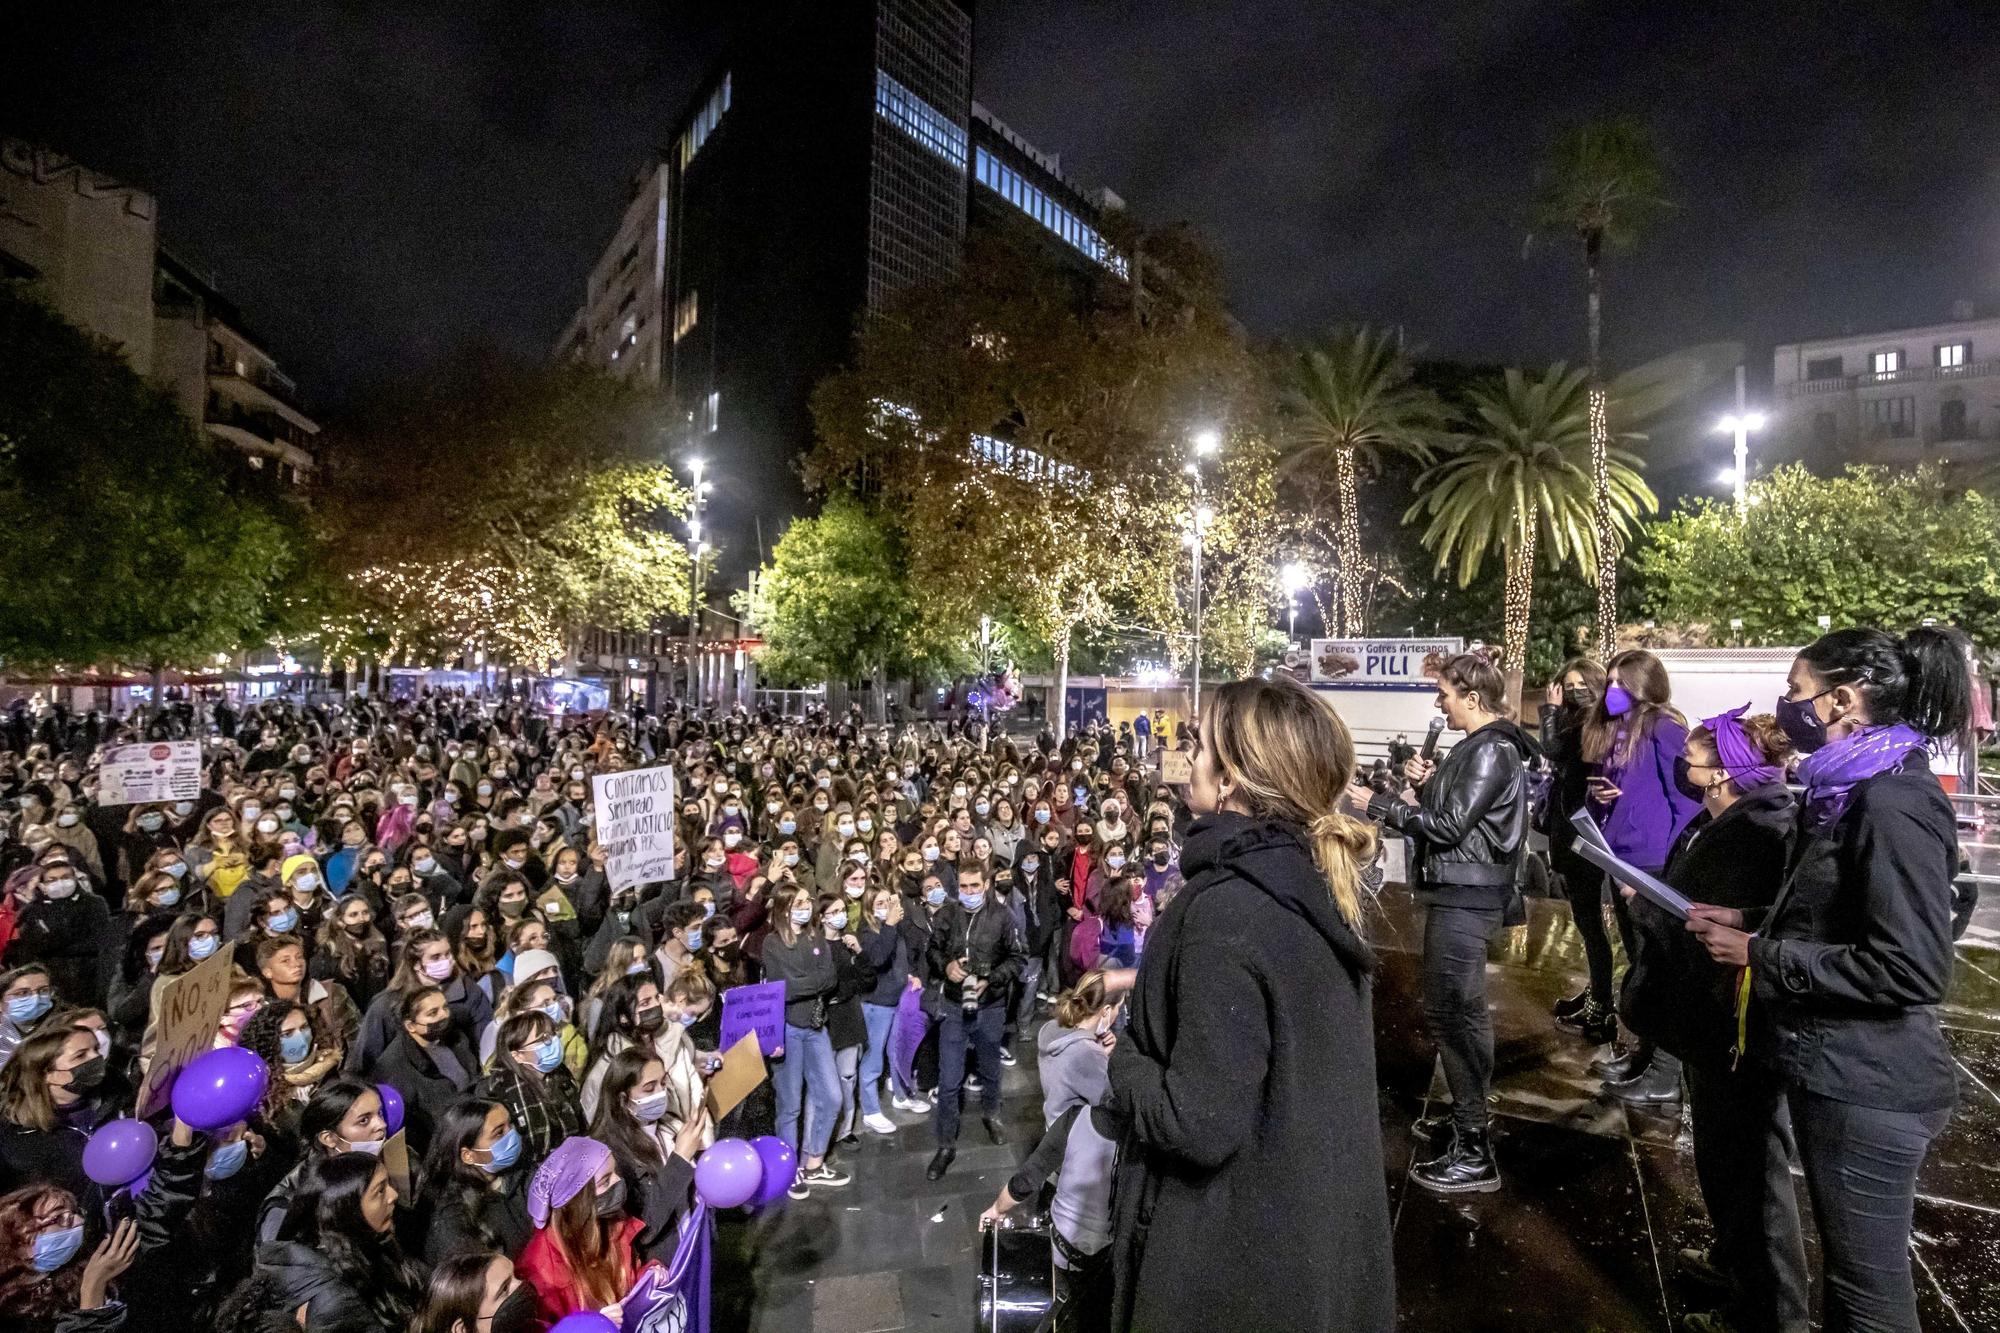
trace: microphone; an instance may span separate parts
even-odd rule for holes
[[[1427,762],[1434,760],[1441,734],[1446,724],[1446,719],[1440,714],[1431,719],[1425,741],[1420,752],[1420,757]]]

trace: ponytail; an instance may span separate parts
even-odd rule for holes
[[[1830,632],[1800,652],[1800,656],[1827,685],[1852,684],[1860,691],[1871,724],[1904,724],[1932,738],[1951,738],[1964,733],[1970,718],[1970,686],[1963,635],[1955,630],[1925,626],[1899,640],[1876,628],[1852,628]]]
[[[1967,728],[1970,716],[1970,682],[1965,656],[1965,641],[1957,631],[1928,627],[1914,630],[1901,641],[1900,649],[1909,686],[1902,710],[1905,723],[1933,738],[1960,736]]]
[[[1336,908],[1348,926],[1358,926],[1361,914],[1361,882],[1364,869],[1373,864],[1377,851],[1377,835],[1374,824],[1353,817],[1337,809],[1316,817],[1309,829],[1314,861],[1328,881]]]
[[[1055,1018],[1064,1028],[1078,1028],[1108,1005],[1105,972],[1101,969],[1093,969],[1082,976],[1074,987],[1061,993],[1055,1007]]]

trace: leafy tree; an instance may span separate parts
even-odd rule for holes
[[[758,665],[773,678],[800,682],[873,677],[878,697],[890,671],[915,675],[967,665],[976,659],[976,649],[968,649],[962,627],[927,621],[907,580],[904,557],[895,534],[852,496],[835,496],[818,516],[793,520],[758,576],[754,596],[738,595],[738,603],[766,641]]]
[[[1468,395],[1468,434],[1451,447],[1449,456],[1418,478],[1419,498],[1405,514],[1405,523],[1428,517],[1420,539],[1435,556],[1438,574],[1453,566],[1461,588],[1476,578],[1488,554],[1501,556],[1505,570],[1503,659],[1517,686],[1526,661],[1538,544],[1544,537],[1557,565],[1576,563],[1589,575],[1595,565],[1592,412],[1593,386],[1586,371],[1556,365],[1537,380],[1511,368],[1499,382],[1473,388]],[[1637,457],[1614,448],[1607,458],[1614,521],[1621,537],[1636,528],[1640,513],[1652,510],[1656,500],[1639,475]]]
[[[287,514],[277,502],[239,493],[235,458],[199,434],[169,396],[135,373],[115,345],[72,326],[18,283],[0,284],[0,347],[5,347],[6,371],[0,375],[0,531],[0,660],[10,667],[119,662],[152,668],[193,665],[212,654],[240,647],[266,622],[268,593],[293,561]]]
[[[1637,563],[1648,582],[1648,608],[1658,619],[1687,626],[1725,627],[1732,618],[1743,621],[1740,633],[1712,628],[1710,637],[1763,646],[1797,645],[1818,636],[1817,617],[1830,616],[1835,624],[1915,625],[1928,618],[1960,626],[1984,647],[2000,642],[2000,504],[1953,481],[1935,465],[1902,473],[1857,465],[1832,478],[1818,478],[1798,465],[1787,465],[1750,485],[1751,506],[1740,516],[1731,502],[1703,499],[1651,527]]]
[[[1629,249],[1643,230],[1669,206],[1664,196],[1664,166],[1647,124],[1636,117],[1615,116],[1587,122],[1561,137],[1542,166],[1534,204],[1534,224],[1538,229],[1570,232],[1581,242],[1586,272],[1588,369],[1594,406],[1602,409],[1605,393],[1601,348],[1602,264],[1605,251]],[[1599,651],[1608,655],[1615,637],[1618,540],[1608,459],[1610,428],[1604,413],[1595,413],[1590,430],[1598,602]]]
[[[558,657],[583,628],[641,629],[688,608],[690,559],[684,544],[663,525],[686,512],[690,496],[662,461],[671,413],[653,390],[573,365],[525,368],[489,361],[423,382],[374,409],[356,428],[332,433],[322,497],[327,544],[370,632],[396,652],[436,658],[479,649],[539,668]]]
[[[1287,447],[1282,469],[1289,476],[1323,483],[1326,471],[1332,472],[1337,530],[1338,633],[1350,637],[1367,634],[1365,595],[1366,571],[1362,552],[1358,472],[1379,470],[1382,456],[1401,453],[1426,461],[1444,410],[1436,396],[1412,382],[1412,369],[1396,333],[1363,328],[1342,332],[1298,354],[1287,375]]]

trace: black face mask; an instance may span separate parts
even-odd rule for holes
[[[535,1289],[523,1280],[497,1307],[490,1321],[490,1333],[538,1333],[544,1324],[539,1315]]]
[[[1565,704],[1574,709],[1589,708],[1595,701],[1591,692],[1587,687],[1565,688],[1563,695]]]
[[[637,1011],[635,1018],[635,1027],[642,1033],[654,1033],[664,1026],[664,1008],[655,1007]]]
[[[626,1194],[626,1186],[623,1178],[614,1178],[612,1184],[605,1190],[596,1194],[594,1203],[595,1215],[600,1219],[607,1219],[615,1217],[621,1213]]]
[[[68,1071],[70,1082],[69,1087],[72,1092],[86,1094],[95,1090],[103,1084],[107,1075],[107,1064],[103,1057],[95,1056]]]
[[[1707,794],[1706,788],[1692,779],[1690,766],[1685,757],[1675,757],[1674,762],[1674,780],[1676,787],[1683,796],[1692,801],[1703,801]]]
[[[450,1032],[452,1028],[452,1020],[449,1015],[421,1026],[421,1033],[426,1041],[435,1043],[444,1039]]]

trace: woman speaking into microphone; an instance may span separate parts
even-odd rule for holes
[[[1493,1028],[1486,997],[1486,953],[1516,892],[1527,831],[1526,765],[1538,748],[1506,715],[1504,679],[1497,668],[1483,656],[1467,653],[1450,658],[1440,673],[1436,704],[1449,728],[1466,734],[1440,764],[1422,756],[1407,761],[1404,776],[1420,797],[1416,804],[1356,787],[1354,801],[1367,801],[1369,814],[1415,840],[1414,882],[1427,906],[1422,973],[1423,1004],[1453,1100],[1450,1112],[1420,1120],[1414,1132],[1429,1141],[1433,1154],[1413,1167],[1412,1179],[1438,1193],[1489,1192],[1501,1187],[1487,1132],[1487,1098],[1494,1063]]]

